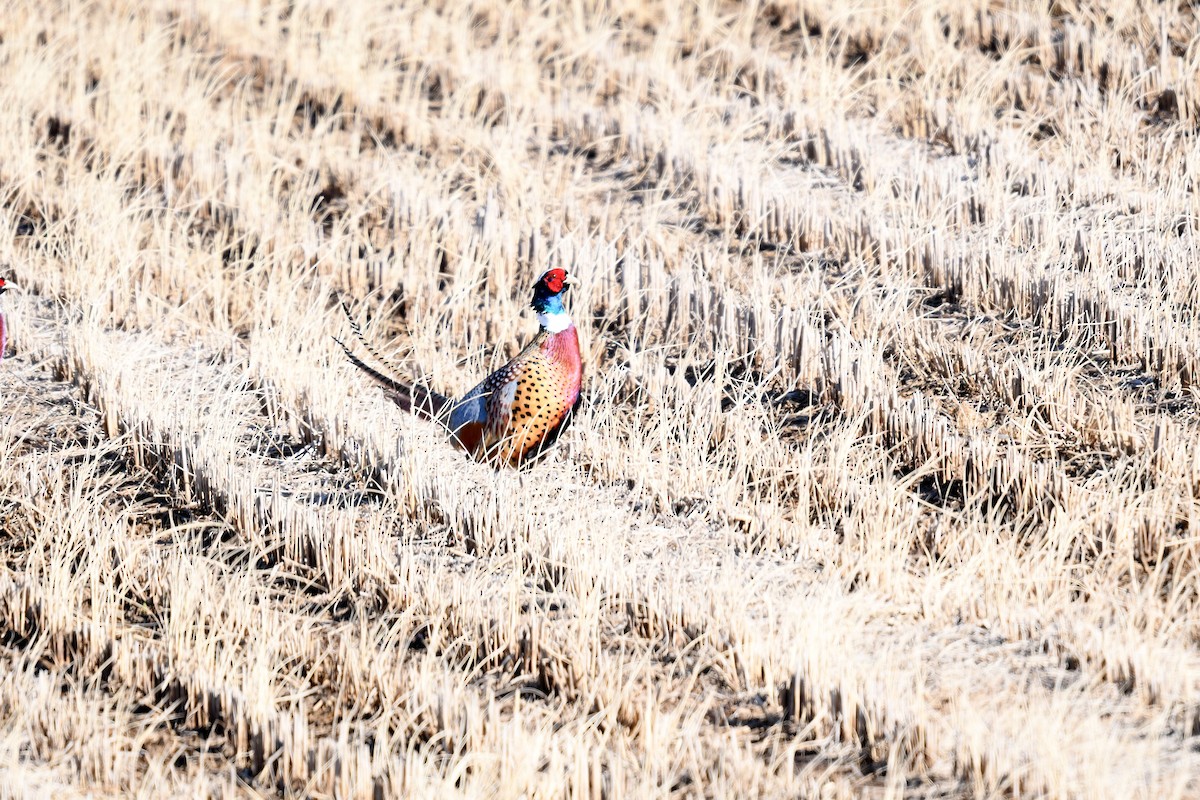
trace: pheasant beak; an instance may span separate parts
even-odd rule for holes
[[[579,282],[568,273],[564,277],[563,282],[566,286],[570,286],[574,285]]]

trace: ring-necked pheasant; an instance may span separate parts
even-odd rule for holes
[[[445,427],[454,443],[477,459],[497,465],[519,466],[540,456],[566,428],[579,401],[582,376],[582,366],[577,331],[565,309],[562,296],[572,281],[564,269],[554,268],[543,273],[533,287],[532,305],[541,329],[519,354],[456,401],[419,385],[405,382],[363,362],[343,342],[338,341],[353,363],[389,390],[389,395],[401,407]],[[382,364],[388,364],[365,340],[356,323],[350,320],[355,335],[371,356]]]

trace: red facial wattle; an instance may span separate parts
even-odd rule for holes
[[[562,269],[555,268],[547,271],[543,277],[542,283],[546,288],[550,292],[554,294],[560,293],[563,289],[565,284],[566,272]]]

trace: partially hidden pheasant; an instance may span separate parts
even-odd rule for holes
[[[421,386],[399,380],[360,360],[345,344],[339,342],[353,363],[384,386],[398,406],[438,423],[448,431],[454,444],[480,461],[517,467],[541,456],[567,426],[579,402],[582,378],[582,364],[577,331],[564,307],[562,296],[572,281],[564,269],[552,268],[543,273],[534,285],[531,305],[541,326],[536,336],[511,360],[456,401]],[[350,322],[359,341],[378,362],[387,362],[369,345],[354,322]]]
[[[0,304],[0,361],[3,360],[7,344],[7,324],[2,302]],[[6,281],[0,277],[0,297],[2,297],[7,288]]]

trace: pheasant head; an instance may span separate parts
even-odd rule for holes
[[[537,314],[538,320],[542,328],[552,333],[559,333],[574,325],[564,307],[562,296],[573,281],[566,271],[560,268],[551,268],[542,274],[533,287],[532,307]]]

